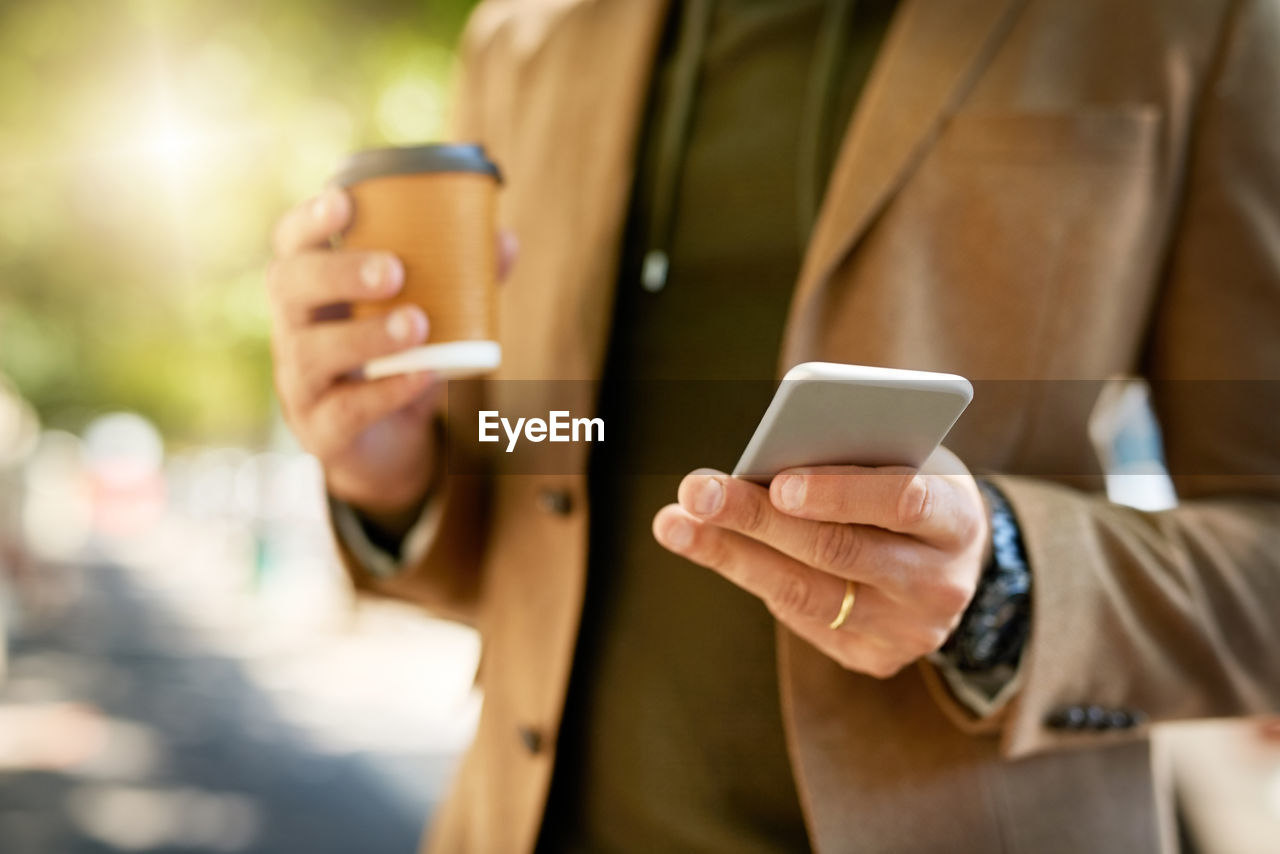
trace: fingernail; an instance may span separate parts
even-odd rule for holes
[[[399,290],[403,282],[403,268],[399,260],[393,256],[384,254],[378,254],[369,256],[361,265],[359,273],[362,284],[370,291],[394,293]]]
[[[414,306],[406,306],[397,309],[390,314],[387,321],[387,331],[391,338],[398,343],[405,344],[414,342],[422,338],[426,331],[426,319],[421,310]]]
[[[691,503],[691,508],[694,513],[705,516],[711,515],[718,511],[723,504],[724,494],[724,488],[720,481],[715,478],[708,477],[702,479],[702,483],[695,488]]]
[[[806,488],[805,478],[797,475],[784,475],[779,490],[779,500],[784,509],[793,510],[800,509],[804,504]]]
[[[335,204],[333,191],[327,189],[313,201],[311,205],[311,213],[314,219],[318,222],[325,222],[329,219]]]
[[[330,225],[334,227],[344,224],[350,215],[350,204],[349,199],[345,192],[337,187],[328,187],[313,202],[311,208],[312,215],[317,222]]]
[[[675,518],[668,521],[663,530],[663,538],[664,544],[673,549],[682,550],[688,547],[692,541],[693,535],[693,526],[684,518]]]
[[[395,255],[388,255],[386,258],[386,272],[388,284],[392,292],[398,292],[404,284],[404,268],[402,262]]]

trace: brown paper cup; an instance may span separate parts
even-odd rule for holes
[[[367,363],[362,373],[369,379],[418,370],[433,370],[447,376],[479,375],[496,369],[502,361],[496,326],[497,249],[496,242],[496,204],[500,173],[478,145],[439,145],[378,149],[353,154],[334,180],[348,191],[354,202],[353,222],[341,239],[344,248],[391,251],[402,261],[405,273],[404,288],[394,299],[353,304],[354,317],[383,315],[403,304],[417,304],[428,315],[430,343]]]

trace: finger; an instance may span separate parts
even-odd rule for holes
[[[303,406],[313,401],[338,380],[350,376],[371,359],[395,353],[423,342],[428,334],[428,321],[420,307],[405,304],[384,315],[337,323],[316,324],[293,332],[290,338],[289,370],[294,374]]]
[[[387,377],[377,380],[338,384],[330,388],[309,411],[306,420],[313,445],[307,449],[322,460],[334,457],[350,448],[359,435],[374,424],[404,408],[413,406],[420,396],[431,394],[438,377],[432,372],[418,372]]]
[[[804,565],[751,538],[698,520],[678,505],[667,505],[655,515],[652,531],[660,544],[698,564],[716,571],[733,583],[763,600],[772,613],[780,619],[810,618],[831,620],[837,613],[845,591],[845,580]]]
[[[402,289],[405,275],[402,262],[394,255],[384,252],[350,252],[326,250],[308,250],[274,261],[268,271],[267,283],[273,306],[293,325],[298,326],[326,318],[317,312],[324,307],[342,303],[390,298]]]
[[[273,248],[277,256],[286,256],[308,248],[322,248],[335,235],[341,232],[349,223],[352,212],[351,200],[345,191],[337,187],[329,187],[313,198],[294,207],[281,218],[273,236]]]
[[[501,229],[498,235],[499,258],[498,263],[498,277],[499,281],[505,280],[513,268],[519,253],[519,241],[517,235],[509,229]]]
[[[915,469],[906,467],[869,468],[853,466],[828,466],[791,469],[776,476],[770,485],[770,497],[774,506],[785,513],[803,518],[873,526],[911,536],[944,547],[970,541],[980,523],[979,512],[970,496],[959,490],[956,477],[922,474]]]
[[[678,505],[667,505],[655,517],[652,531],[660,544],[698,564],[714,570],[738,586],[761,599],[776,618],[790,626],[809,621],[828,627],[839,612],[847,589],[845,580],[802,564],[757,541],[694,518]],[[872,584],[856,583],[854,605],[841,627],[830,633],[852,632],[885,648],[927,652],[935,639],[939,646],[944,638],[936,638],[938,631],[927,615],[917,614]]]
[[[711,470],[699,470],[685,477],[678,490],[679,504],[693,516],[753,538],[807,565],[841,577],[892,589],[903,588],[922,561],[914,552],[923,546],[912,539],[869,526],[804,519],[782,512],[773,506],[765,487]]]

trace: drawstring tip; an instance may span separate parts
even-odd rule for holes
[[[641,275],[641,283],[645,290],[651,293],[660,292],[665,286],[667,278],[669,265],[669,259],[666,253],[659,250],[650,250],[644,257]]]

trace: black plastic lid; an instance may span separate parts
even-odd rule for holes
[[[473,144],[431,144],[419,146],[370,149],[356,152],[345,161],[334,180],[338,185],[347,186],[372,178],[386,175],[443,172],[472,172],[486,174],[501,182],[502,178],[499,169],[487,156],[482,146]]]

